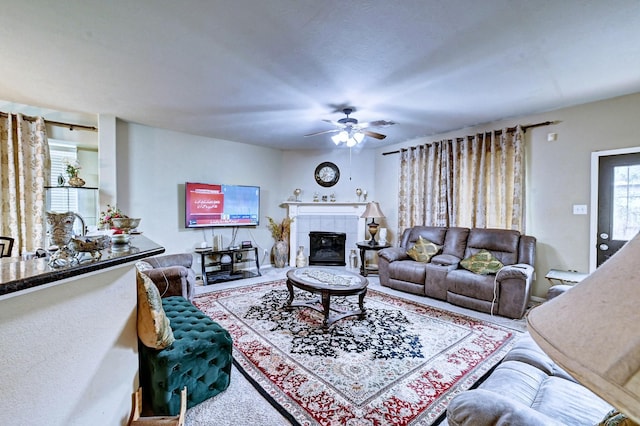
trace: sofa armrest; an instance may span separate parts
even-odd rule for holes
[[[534,268],[530,265],[526,264],[515,264],[511,265],[508,265],[504,267],[497,273],[496,280],[500,281],[513,278],[526,280],[533,277]]]
[[[401,260],[405,260],[410,259],[406,252],[403,248],[395,247],[390,247],[378,251],[378,256],[383,258],[389,262]]]
[[[521,318],[524,314],[528,304],[531,284],[533,280],[534,269],[531,265],[525,264],[515,264],[506,266],[499,271],[496,276],[496,282],[499,287],[498,314],[510,318]]]
[[[456,269],[461,259],[456,256],[448,254],[440,254],[435,256],[431,259],[431,263],[435,265],[452,267],[454,267],[450,269]]]
[[[482,389],[475,389],[463,392],[452,399],[447,409],[447,420],[450,425],[454,426],[471,425],[476,426],[513,425],[542,426],[553,426],[562,424],[522,403],[497,393]]]
[[[160,293],[161,297],[176,296],[181,296],[190,301],[191,296],[189,293],[189,284],[187,280],[188,272],[187,268],[180,266],[170,266],[172,267],[158,268],[142,271],[145,274],[154,282]]]

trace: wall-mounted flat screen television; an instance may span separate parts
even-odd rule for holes
[[[260,208],[260,186],[249,186],[199,183],[187,182],[185,186],[185,227],[192,228],[226,226],[230,227],[241,226],[259,226]]]

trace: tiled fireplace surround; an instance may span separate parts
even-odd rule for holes
[[[365,210],[367,203],[361,202],[346,203],[342,202],[313,202],[309,203],[301,202],[287,202],[288,217],[295,219],[291,222],[290,245],[290,266],[295,266],[297,253],[300,246],[304,246],[304,251],[307,262],[309,254],[309,232],[313,231],[332,232],[342,232],[346,234],[345,257],[349,254],[352,249],[356,249],[356,242],[365,240],[365,233],[366,219],[360,217]]]

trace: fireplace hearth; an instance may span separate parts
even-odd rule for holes
[[[345,250],[346,234],[333,232],[319,232],[313,231],[309,233],[310,245],[309,265],[345,266],[346,266],[345,257]]]

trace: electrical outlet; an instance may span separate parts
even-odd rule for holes
[[[576,215],[586,215],[588,214],[587,205],[581,205],[575,204],[577,205],[573,205],[573,214]]]

